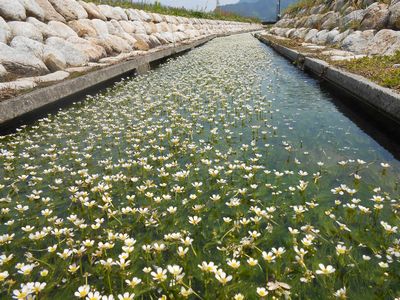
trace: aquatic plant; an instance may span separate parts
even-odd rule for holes
[[[28,126],[22,126],[16,133],[0,139],[0,298],[29,299],[234,299],[393,299],[400,296],[400,266],[398,163],[366,138],[323,104],[312,103],[326,122],[326,126],[309,126],[318,116],[310,110],[301,110],[317,91],[314,87],[301,99],[287,98],[283,104],[270,92],[274,88],[284,98],[286,93],[279,82],[285,65],[277,69],[268,52],[248,34],[217,39],[142,76],[123,80],[105,92],[86,99]],[[298,94],[287,79],[288,90]]]

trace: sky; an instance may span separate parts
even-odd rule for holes
[[[212,10],[215,8],[216,4],[216,0],[160,0],[161,4],[168,5],[166,6],[184,7],[190,9],[203,10],[206,6],[208,10]],[[220,0],[220,5],[235,3],[236,3],[240,0]],[[154,0],[144,0],[144,2],[154,2]],[[141,0],[135,0],[135,2],[141,2]]]

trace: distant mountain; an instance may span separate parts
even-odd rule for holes
[[[239,0],[238,3],[219,6],[222,11],[230,12],[244,16],[256,17],[264,21],[272,21],[276,20],[277,4],[277,0]],[[299,0],[281,0],[281,12],[289,5],[298,1]]]

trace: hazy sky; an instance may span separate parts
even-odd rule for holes
[[[201,10],[205,7],[207,7],[207,10],[211,10],[215,8],[216,4],[216,0],[159,0],[162,4],[170,6],[183,7],[191,9],[196,9]],[[220,5],[225,4],[236,3],[240,0],[220,0]],[[144,0],[144,2],[154,2],[154,0]],[[141,2],[141,0],[134,0],[137,2]]]

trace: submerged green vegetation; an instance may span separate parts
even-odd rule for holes
[[[400,297],[399,182],[400,163],[340,113],[315,83],[264,47],[248,34],[215,40],[163,65],[146,75],[124,80],[105,92],[87,99],[0,139],[0,299],[29,299],[34,296],[39,299],[236,299],[394,299]]]
[[[241,22],[260,23],[260,21],[258,18],[250,17],[245,17],[232,13],[222,11],[218,10],[212,11],[206,11],[205,9],[199,10],[194,10],[176,7],[162,5],[158,2],[154,3],[140,2],[125,1],[121,0],[119,1],[107,0],[83,0],[87,2],[92,2],[96,4],[105,4],[113,6],[119,6],[123,8],[129,8],[138,9],[153,13],[157,13],[167,15],[178,16],[190,18],[197,18],[218,20],[235,21]]]

